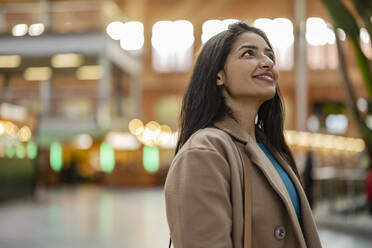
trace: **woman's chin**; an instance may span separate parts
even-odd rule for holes
[[[276,90],[277,89],[273,89],[273,90],[263,93],[262,96],[263,102],[270,100],[275,96]]]

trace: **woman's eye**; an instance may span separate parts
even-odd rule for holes
[[[254,51],[252,50],[247,50],[247,51],[243,53],[242,57],[254,56],[252,55],[254,55]]]
[[[267,54],[268,57],[273,61],[275,61],[275,58],[273,54]]]

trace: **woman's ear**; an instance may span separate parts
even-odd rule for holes
[[[219,71],[217,75],[217,80],[216,82],[217,86],[221,86],[224,85],[224,73],[221,69],[220,73]]]

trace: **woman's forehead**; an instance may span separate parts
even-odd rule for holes
[[[265,50],[267,49],[271,50],[271,49],[263,37],[256,33],[252,32],[245,32],[238,37],[233,47],[233,51],[237,51],[240,50],[241,47],[247,45],[253,45],[257,47],[259,49]]]

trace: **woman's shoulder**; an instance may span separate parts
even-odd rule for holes
[[[166,185],[174,185],[169,182],[176,182],[175,178],[181,178],[183,174],[191,175],[199,175],[204,172],[211,176],[211,174],[229,176],[229,158],[234,152],[233,147],[234,143],[228,134],[221,130],[213,127],[207,127],[199,130],[192,135],[181,148],[177,153],[173,160],[168,173]]]
[[[208,127],[199,130],[192,135],[185,143],[177,154],[181,154],[187,151],[194,150],[207,150],[214,151],[218,153],[225,153],[227,147],[231,147],[233,142],[229,134],[224,131],[214,127]]]

